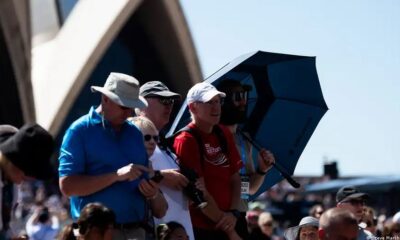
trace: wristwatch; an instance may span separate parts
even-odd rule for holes
[[[150,179],[157,183],[159,183],[163,178],[163,176],[159,170],[155,170],[157,171],[154,171],[154,176],[151,178]]]
[[[239,211],[236,209],[232,209],[228,211],[233,214],[233,216],[237,218],[238,219],[241,215],[240,211]]]

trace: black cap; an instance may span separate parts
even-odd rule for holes
[[[151,81],[144,84],[140,87],[139,95],[143,97],[159,97],[172,98],[179,99],[182,97],[177,93],[173,92],[169,90],[167,86],[163,83],[159,81]]]
[[[352,186],[346,186],[339,189],[336,195],[336,199],[337,203],[345,201],[352,199],[357,199],[361,198],[366,199],[368,198],[368,194],[364,193],[361,193],[356,187]]]
[[[25,175],[43,180],[50,179],[52,176],[53,170],[50,161],[51,154],[53,153],[54,147],[54,141],[51,135],[47,131],[37,124],[26,124],[19,130],[13,133],[9,131],[0,131],[0,150],[5,157],[17,167],[24,172]]]

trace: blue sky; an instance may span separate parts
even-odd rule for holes
[[[400,0],[340,0],[332,1],[310,0],[295,1],[277,0],[251,0],[245,1],[233,0],[203,1],[180,0],[200,59],[204,77],[208,76],[233,59],[245,53],[259,50],[317,57],[317,69],[325,99],[330,109],[323,118],[303,153],[294,174],[301,175],[322,175],[324,160],[337,160],[341,176],[358,175],[383,175],[400,173],[400,18]]]

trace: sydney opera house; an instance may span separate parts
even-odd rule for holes
[[[178,0],[87,0],[83,1],[71,0],[1,0],[0,5],[0,77],[1,81],[0,92],[0,124],[10,124],[20,127],[23,123],[36,121],[47,129],[55,136],[59,138],[72,121],[86,113],[91,105],[99,103],[99,96],[90,93],[89,86],[94,85],[102,85],[111,71],[126,73],[134,76],[142,83],[153,80],[161,80],[177,92],[184,94],[193,83],[201,81],[201,71],[190,33]]]

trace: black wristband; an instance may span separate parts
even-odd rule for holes
[[[265,175],[267,172],[260,171],[262,170],[258,167],[257,166],[256,173],[260,175]]]

